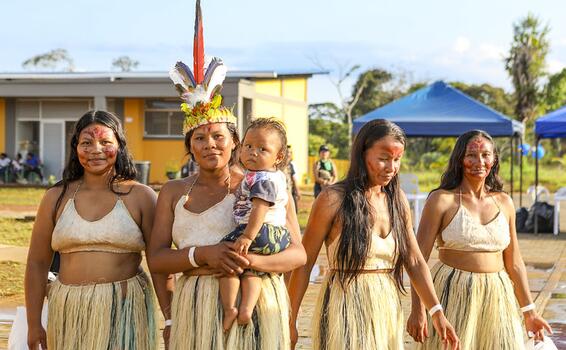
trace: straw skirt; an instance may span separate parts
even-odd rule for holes
[[[235,322],[230,331],[224,335],[222,327],[223,310],[219,297],[219,288],[218,279],[213,276],[183,276],[178,279],[175,289],[172,306],[172,318],[173,322],[170,339],[170,350],[177,350],[233,350],[286,350],[290,348],[288,296],[282,277],[274,274],[262,275],[262,291],[252,317],[252,322],[245,326],[240,326]]]
[[[66,349],[72,350],[81,349],[95,350],[117,349],[148,350],[157,348],[157,333],[154,304],[153,289],[147,277],[143,272],[127,280],[107,283],[84,285],[65,285],[56,280],[51,286],[48,298],[48,317],[47,336],[48,348],[57,350]]]
[[[343,288],[339,282],[336,274],[331,272],[324,280],[314,313],[313,326],[313,350],[341,350],[346,349],[369,350],[379,349],[388,350],[396,350],[403,349],[403,338],[404,326],[399,294],[391,274],[387,273],[361,273],[357,279]]]
[[[460,270],[438,262],[431,271],[436,292],[444,309],[446,317],[454,327],[461,342],[461,350],[493,349],[504,350],[524,349],[524,343],[522,322],[518,304],[515,297],[511,280],[505,271],[490,273],[476,273]],[[442,349],[442,343],[432,326],[432,322],[429,317],[429,337],[419,349]]]

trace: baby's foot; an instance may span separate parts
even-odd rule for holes
[[[238,317],[238,324],[241,325],[245,325],[251,322],[253,312],[254,308],[249,308],[241,306],[238,312],[237,319]]]
[[[227,332],[231,327],[233,323],[236,319],[238,315],[238,309],[235,307],[231,307],[231,308],[224,310],[223,326],[224,332]]]

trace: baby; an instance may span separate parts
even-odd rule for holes
[[[238,227],[222,240],[234,242],[234,249],[241,255],[247,255],[248,251],[256,254],[269,255],[277,253],[288,247],[290,243],[290,234],[284,226],[286,222],[286,207],[288,199],[285,174],[279,170],[284,167],[287,147],[287,141],[285,129],[282,123],[272,118],[259,118],[252,121],[245,134],[240,155],[240,160],[245,169],[245,176],[236,194],[236,202],[234,206],[234,216]],[[254,308],[261,292],[261,275],[265,273],[247,269],[241,276],[224,276],[220,278],[220,297],[224,311],[223,328],[228,331],[237,317],[239,324],[246,324],[250,322]],[[238,292],[241,287],[240,306],[236,307]]]

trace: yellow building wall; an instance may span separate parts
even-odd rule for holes
[[[184,140],[180,139],[145,139],[143,142],[143,152],[145,160],[149,160],[151,163],[149,183],[156,183],[154,182],[165,183],[168,179],[165,172],[170,171],[179,172],[181,167],[188,159],[185,155]]]
[[[279,79],[275,79],[271,80],[259,80],[255,82],[255,87],[256,93],[269,95],[272,96],[281,96],[282,94],[282,87],[281,80]]]
[[[279,102],[276,102],[268,100],[264,100],[260,98],[256,97],[253,102],[254,104],[254,113],[253,117],[274,117],[278,118],[283,119],[283,104]]]
[[[134,159],[135,160],[149,160],[144,158],[143,150],[144,118],[144,99],[124,99],[124,127],[125,135],[127,140],[128,148]]]
[[[287,129],[288,144],[292,146],[294,155],[294,162],[297,173],[297,178],[303,183],[306,178],[306,173],[308,169],[308,112],[306,103],[307,95],[307,78],[287,78],[289,79],[267,80],[256,81],[256,92],[259,96],[254,97],[254,117],[264,117],[271,116],[279,118],[284,121]],[[270,95],[263,98],[261,95]],[[272,96],[280,99],[271,99]],[[296,102],[303,102],[303,105]]]
[[[124,104],[124,126],[128,147],[135,161],[151,161],[149,182],[154,183],[158,182],[163,183],[167,181],[166,172],[171,170],[178,171],[187,159],[185,156],[184,143],[183,139],[160,139],[144,138],[144,99],[125,99]]]
[[[0,98],[0,152],[5,152],[6,148],[6,111],[5,100]]]
[[[297,178],[301,184],[305,182],[305,175],[308,169],[308,115],[307,106],[303,107],[295,105],[286,104],[284,108],[284,115],[283,119],[287,128],[287,134],[288,144],[292,146],[294,158],[293,162],[295,166],[297,174]]]
[[[287,78],[289,79],[284,79],[283,84],[283,97],[287,99],[302,101],[307,101],[307,78]]]

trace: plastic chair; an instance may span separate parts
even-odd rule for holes
[[[400,188],[407,194],[417,194],[421,191],[419,191],[418,181],[418,177],[416,174],[412,173],[402,173],[404,174],[399,174]]]
[[[550,199],[550,193],[546,187],[539,185],[538,184],[536,194],[535,191],[535,186],[530,186],[527,190],[527,195],[531,197],[531,198],[534,203],[536,198],[539,202],[541,201],[548,202]]]

